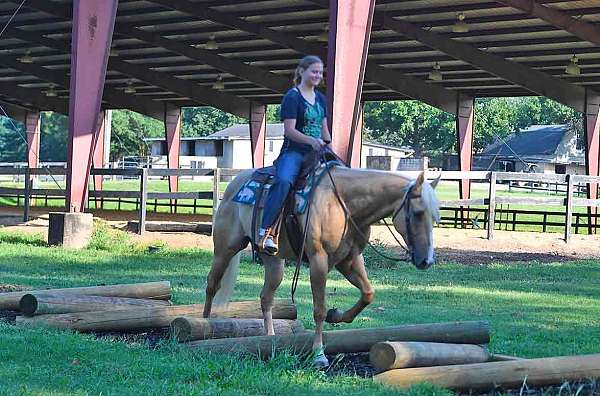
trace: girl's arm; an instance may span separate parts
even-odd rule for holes
[[[321,139],[317,139],[310,136],[306,135],[299,131],[295,127],[296,123],[296,119],[283,119],[284,129],[284,136],[296,142],[309,145],[315,149],[319,149],[323,144]]]
[[[321,134],[322,140],[326,143],[331,143],[331,136],[328,127],[327,118],[324,118],[322,122],[321,130]]]

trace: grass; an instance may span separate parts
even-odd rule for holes
[[[405,263],[394,264],[378,262],[367,256],[368,271],[376,292],[375,302],[354,323],[340,327],[374,327],[407,323],[420,323],[462,320],[488,320],[493,330],[490,348],[493,352],[528,357],[540,357],[598,352],[600,317],[600,262],[596,260],[545,264],[514,265],[510,263],[498,263],[487,266],[465,266],[453,263],[441,263],[424,273]],[[313,370],[302,360],[284,353],[267,363],[250,358],[193,354],[165,341],[156,351],[141,345],[130,345],[62,331],[21,329],[2,324],[0,337],[0,394],[280,394],[284,391],[291,394],[392,394],[396,392],[353,376],[331,377]],[[167,280],[172,282],[174,304],[202,302],[205,280],[212,256],[210,252],[198,249],[161,249],[156,253],[148,253],[145,246],[134,245],[125,234],[111,230],[99,222],[91,248],[82,251],[45,247],[42,238],[0,232],[0,284],[10,284],[33,288],[60,287]],[[263,268],[244,260],[234,299],[254,299],[258,297],[263,279]],[[328,284],[328,307],[348,308],[357,300],[358,292],[336,272],[331,272]],[[308,329],[312,327],[312,307],[307,270],[303,268],[296,298],[300,319]],[[293,268],[288,267],[277,297],[288,297]],[[440,390],[420,385],[410,390],[412,394],[440,394]]]

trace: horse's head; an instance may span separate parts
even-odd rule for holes
[[[419,269],[426,269],[432,266],[435,260],[433,241],[433,222],[440,222],[440,217],[439,204],[434,190],[438,183],[439,177],[431,183],[425,181],[424,173],[422,172],[417,179],[408,184],[406,188],[406,194],[394,212],[393,217],[393,223],[395,228],[402,236],[410,252],[412,263]]]

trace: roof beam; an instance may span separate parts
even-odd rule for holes
[[[527,89],[539,95],[548,97],[581,112],[584,111],[585,89],[539,71],[531,69],[518,63],[507,60],[499,56],[482,51],[468,44],[425,30],[418,26],[402,20],[397,20],[380,14],[376,16],[384,27],[404,35],[438,50],[457,59],[465,62]]]
[[[567,14],[566,12],[542,5],[532,0],[497,0],[498,2],[520,10],[532,16],[536,17],[564,30],[582,39],[598,45],[600,45],[600,27],[580,19],[576,19]]]
[[[193,82],[173,77],[166,73],[155,71],[138,64],[133,64],[113,58],[109,60],[108,68],[129,76],[135,78],[193,100],[200,105],[212,106],[241,117],[248,118],[250,106],[250,101],[242,98],[199,85]],[[18,29],[7,29],[13,37],[30,41],[70,54],[71,50],[70,46],[65,43],[42,37],[30,32],[24,32]],[[28,1],[27,6],[63,18],[64,14],[62,7],[56,3],[51,4],[44,1]],[[35,37],[41,40],[32,40],[24,37]]]
[[[248,32],[286,47],[305,54],[313,54],[318,55],[323,59],[327,59],[327,50],[325,46],[298,38],[290,34],[268,28],[256,23],[249,22],[205,7],[201,7],[187,0],[149,0],[167,8],[175,10],[204,19],[210,20],[225,26]],[[457,93],[425,82],[419,79],[406,76],[396,71],[390,70],[371,62],[367,62],[365,74],[365,79],[396,91],[406,96],[419,100],[453,114],[457,113]]]
[[[201,62],[259,85],[277,92],[284,93],[290,88],[291,82],[288,78],[269,72],[257,67],[247,65],[243,62],[230,59],[219,55],[212,51],[196,48],[176,40],[165,38],[159,34],[134,27],[130,23],[116,23],[114,31],[121,35],[131,37],[144,42],[161,47],[173,52]],[[48,1],[32,0],[28,0],[27,6],[67,19],[72,19],[72,11],[70,7],[48,4]]]
[[[130,109],[144,115],[161,120],[163,119],[164,108],[164,104],[143,97],[127,95],[115,89],[105,88],[103,96],[104,100],[117,108],[125,108]],[[32,64],[24,64],[16,60],[14,57],[2,56],[0,59],[0,64],[36,77],[47,82],[53,83],[68,89],[70,84],[70,80],[64,72],[49,69]]]
[[[47,97],[40,91],[36,89],[22,87],[14,83],[4,81],[0,81],[0,91],[2,91],[3,95],[7,97],[12,98],[24,104],[28,104],[35,108],[42,110],[48,110],[64,114],[68,114],[69,104],[65,99]]]
[[[4,100],[0,100],[0,107],[4,110],[0,111],[0,116],[6,116],[21,123],[25,123],[25,119],[28,112],[32,110],[29,108],[11,103]]]

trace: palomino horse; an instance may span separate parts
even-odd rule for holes
[[[371,225],[392,214],[394,227],[402,236],[411,254],[412,263],[419,269],[428,269],[434,262],[432,230],[433,221],[439,221],[439,206],[434,190],[438,182],[427,183],[422,172],[415,181],[389,172],[334,167],[321,181],[314,192],[305,247],[305,252],[309,260],[310,278],[313,300],[315,331],[313,346],[316,366],[327,366],[328,362],[323,352],[322,334],[324,320],[331,323],[350,322],[374,299],[374,292],[369,282],[361,252],[366,247]],[[241,173],[232,181],[226,190],[213,223],[214,259],[207,281],[204,317],[209,317],[212,305],[226,304],[232,294],[239,264],[239,252],[246,247],[251,235],[252,206],[232,202],[233,198],[240,188],[251,176],[254,170],[249,170]],[[264,325],[267,335],[274,335],[272,312],[274,294],[283,279],[284,259],[296,259],[283,231],[280,237],[280,250],[277,256],[260,255],[266,272],[261,295],[261,306],[264,317]],[[326,314],[325,289],[328,272],[334,267],[352,284],[360,290],[361,296],[357,303],[345,312],[333,310]],[[305,224],[305,214],[299,218],[300,224]],[[345,210],[340,201],[344,202]]]

